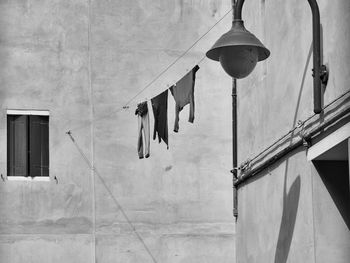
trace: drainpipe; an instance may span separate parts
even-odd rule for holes
[[[233,175],[233,214],[236,219],[237,219],[238,215],[238,195],[237,190],[238,190],[235,184],[237,180],[237,175],[238,171],[237,166],[238,166],[237,159],[237,81],[234,77],[233,79],[232,86],[232,146],[233,158],[232,162],[233,164],[233,168],[231,171]]]
[[[321,65],[321,58],[320,35],[320,17],[319,8],[316,0],[307,0],[311,8],[312,14],[313,41],[313,73],[312,75],[314,79],[313,89],[314,95],[314,111],[317,115],[322,112],[322,84],[326,84],[328,80],[328,71],[325,65]],[[245,0],[237,0],[236,5],[234,11],[234,20],[242,20],[242,11],[243,5]]]
[[[238,215],[238,187],[236,186],[236,182],[238,179],[238,168],[237,170],[238,165],[237,150],[237,81],[234,77],[232,80],[232,158],[233,156],[232,162],[233,168],[231,171],[232,175],[233,187],[233,215],[236,219],[237,221]],[[235,14],[237,2],[237,0],[232,0],[233,16],[233,20],[235,20],[236,14]]]

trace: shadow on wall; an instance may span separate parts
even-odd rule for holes
[[[297,176],[290,188],[289,192],[287,193],[286,189],[288,169],[289,165],[289,161],[287,158],[286,162],[284,179],[283,202],[283,206],[282,217],[280,225],[279,234],[275,254],[274,263],[286,263],[287,261],[293,236],[298,208],[299,203],[301,182],[300,175]],[[310,62],[312,51],[312,44],[311,42],[303,73],[300,87],[295,111],[293,121],[292,127],[295,127],[300,106],[300,103],[304,87],[307,70],[308,66]],[[292,143],[292,139],[294,135],[294,131],[290,139],[290,143]]]
[[[301,182],[299,174],[294,181],[287,194],[286,189],[288,166],[288,160],[287,160],[285,172],[285,177],[283,195],[283,208],[277,245],[276,247],[275,258],[274,263],[283,263],[287,262],[289,252],[294,230],[298,208],[299,202]]]

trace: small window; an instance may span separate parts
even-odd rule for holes
[[[19,111],[8,112],[7,119],[7,166],[8,176],[33,177],[44,176],[49,177],[49,118],[48,114],[40,115],[41,111],[36,112],[30,111],[31,112],[22,111],[27,114],[19,114]]]

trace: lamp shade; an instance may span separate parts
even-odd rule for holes
[[[232,24],[232,28],[218,39],[214,45],[206,54],[207,57],[213,60],[220,62],[226,73],[235,78],[243,78],[249,75],[255,67],[258,61],[262,61],[269,57],[270,51],[251,33],[247,30],[245,28],[242,20],[234,20]]]

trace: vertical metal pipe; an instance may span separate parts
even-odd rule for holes
[[[321,58],[320,35],[320,17],[319,8],[316,0],[307,0],[311,8],[312,14],[313,39],[313,71],[314,83],[313,87],[314,99],[314,112],[317,114],[322,111],[322,101],[321,70]]]
[[[232,172],[233,176],[233,214],[236,219],[238,216],[238,200],[237,187],[235,186],[235,182],[237,179],[237,171],[238,173],[237,166],[238,166],[237,161],[237,81],[234,77],[232,83],[232,155],[233,159],[232,160],[233,168]]]
[[[237,81],[234,77],[232,80],[232,163],[233,167],[232,171],[233,195],[233,215],[236,219],[237,221],[238,213],[238,195],[237,188],[235,185],[235,183],[237,179],[237,168],[238,164],[237,157]],[[232,0],[233,16],[232,20],[241,19],[241,12],[240,14],[236,14],[236,10],[242,10],[242,7],[238,8],[237,7],[239,1],[240,3],[240,0]],[[243,6],[243,2],[241,0],[242,4]]]

